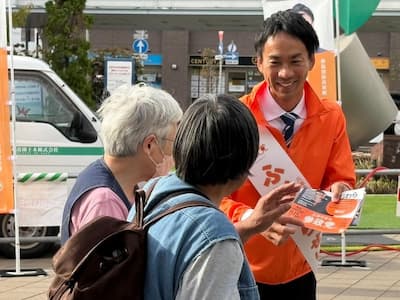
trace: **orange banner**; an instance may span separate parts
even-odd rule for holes
[[[313,89],[320,99],[325,99],[335,101],[337,101],[336,73],[335,55],[332,51],[325,51],[315,54],[315,64],[312,70],[309,72],[307,80],[309,81]]]
[[[0,213],[9,213],[14,209],[13,189],[12,163],[10,159],[11,155],[10,130],[10,117],[9,102],[8,81],[7,54],[6,49],[0,47]]]

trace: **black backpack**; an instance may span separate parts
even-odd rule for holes
[[[197,206],[215,207],[210,203],[199,201],[190,201],[176,205],[159,214],[144,225],[144,207],[146,196],[144,190],[137,190],[135,194],[136,215],[133,223],[106,216],[100,217],[87,224],[71,237],[55,254],[52,261],[55,276],[49,288],[48,299],[111,299],[115,300],[124,299],[143,299],[145,273],[147,254],[147,231],[150,226],[165,216],[183,208]],[[187,189],[166,196],[163,201],[183,193],[188,193]],[[191,193],[199,194],[198,190],[190,190]]]

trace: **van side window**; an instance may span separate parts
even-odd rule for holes
[[[15,71],[15,89],[16,117],[16,121],[37,122],[49,123],[56,128],[71,141],[86,143],[91,143],[97,140],[97,135],[96,131],[91,124],[72,102],[51,80],[41,73],[32,71]]]

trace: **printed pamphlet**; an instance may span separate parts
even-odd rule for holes
[[[325,233],[341,233],[347,229],[350,225],[357,225],[360,219],[361,211],[365,195],[365,188],[356,189],[343,192],[339,202],[332,202],[332,192],[308,188],[303,188],[299,193],[293,203],[291,209],[287,212],[288,216],[294,217],[303,221],[305,227]]]

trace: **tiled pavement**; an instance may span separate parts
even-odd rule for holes
[[[362,252],[356,255],[350,257],[346,257],[346,263],[351,260],[358,261],[365,260],[367,267],[357,267],[329,266],[319,267],[317,275],[318,283],[318,300],[326,300],[330,299],[345,300],[361,300],[384,299],[391,300],[400,299],[400,251],[371,251],[367,252]],[[339,260],[341,263],[341,258],[323,255],[323,259],[330,260]]]
[[[367,263],[367,267],[319,266],[317,277],[318,281],[318,300],[325,300],[331,299],[344,300],[355,300],[384,299],[391,300],[400,299],[400,251],[370,251],[360,253],[350,257],[346,257],[346,262],[363,260]],[[40,268],[47,272],[48,276],[10,277],[0,277],[0,300],[11,300],[30,299],[39,300],[46,299],[46,290],[52,278],[51,263],[51,257],[27,260],[21,260],[21,270]],[[0,257],[0,270],[15,269],[15,261],[6,259]],[[339,258],[322,254],[322,259],[326,261]]]
[[[22,271],[26,269],[35,269],[39,268],[47,272],[49,276],[30,276],[0,277],[0,300],[19,300],[23,299],[40,300],[46,299],[46,291],[51,281],[52,276],[51,267],[51,257],[46,258],[34,259],[27,259],[21,260],[21,265],[20,270]],[[16,270],[15,260],[0,258],[0,270],[4,271],[6,270]]]

